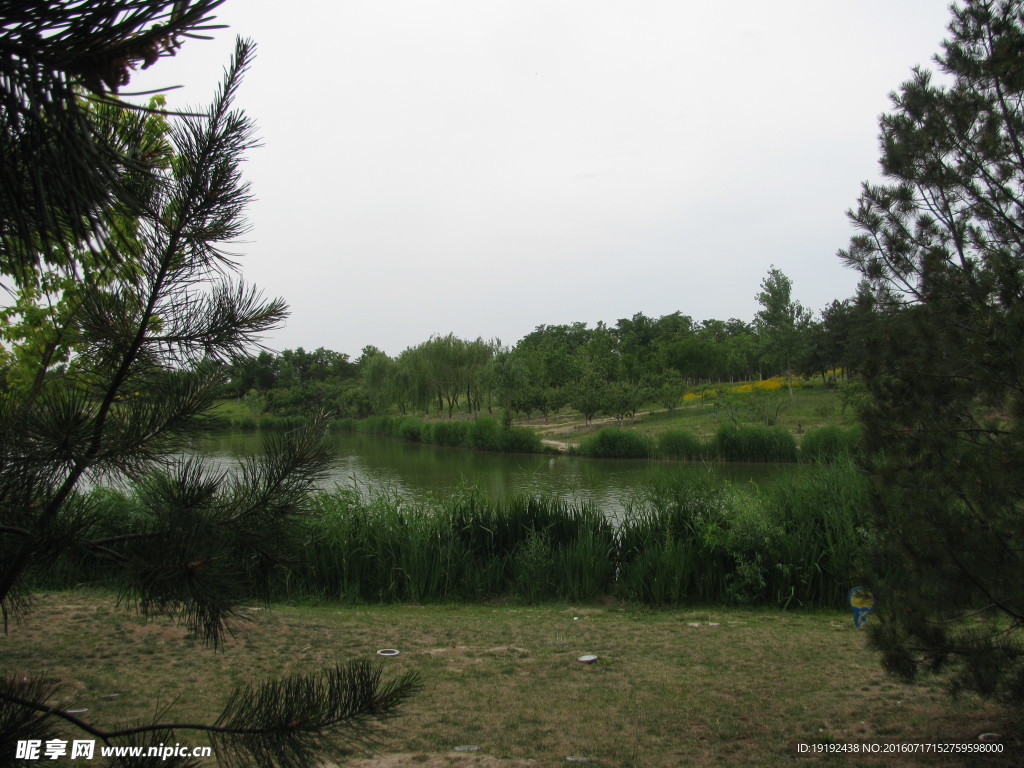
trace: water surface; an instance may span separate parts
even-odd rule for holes
[[[660,461],[595,459],[561,455],[505,454],[419,444],[396,439],[362,434],[335,433],[331,435],[338,457],[322,487],[354,484],[367,491],[386,487],[406,497],[417,499],[450,492],[463,484],[479,487],[491,500],[502,500],[521,494],[544,494],[569,501],[588,502],[614,516],[621,511],[630,498],[658,476],[666,473],[711,474],[740,482],[760,482],[797,469],[792,465],[717,463],[704,464]],[[200,443],[195,450],[213,463],[229,466],[242,457],[260,453],[262,442],[260,433],[216,433]]]

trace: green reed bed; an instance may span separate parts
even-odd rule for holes
[[[849,589],[861,582],[859,558],[866,535],[863,525],[867,486],[849,461],[812,466],[760,487],[670,471],[631,501],[621,519],[611,520],[591,506],[542,497],[524,497],[493,503],[474,490],[463,489],[442,500],[412,501],[390,492],[344,487],[312,494],[310,512],[293,524],[297,544],[293,560],[278,569],[270,598],[280,600],[316,599],[352,603],[466,601],[485,599],[589,601],[612,598],[657,605],[707,604],[842,607]],[[144,518],[143,501],[122,491],[96,490],[89,501],[91,506],[125,519]],[[64,560],[49,570],[42,586],[61,587],[94,581],[101,575],[85,560]]]
[[[827,462],[847,460],[858,455],[860,450],[861,432],[860,428],[856,426],[846,428],[836,425],[827,425],[822,427],[808,430],[800,442],[800,457],[802,461],[817,462]]]
[[[655,441],[650,435],[634,430],[628,430],[615,427],[608,427],[599,431],[582,441],[577,450],[580,455],[598,458],[648,458],[655,455]]]
[[[769,427],[754,425],[737,426],[732,424],[723,424],[717,431],[714,438],[714,445],[716,456],[727,461],[778,462],[795,462],[797,458],[797,444],[793,435],[781,427]]]
[[[300,560],[282,581],[279,599],[314,597],[345,601],[412,601],[471,600],[516,595],[532,600],[557,598],[576,599],[592,598],[610,592],[614,574],[614,530],[611,523],[591,508],[543,498],[521,498],[500,504],[489,504],[473,493],[458,494],[445,502],[412,502],[391,494],[381,494],[368,501],[353,488],[340,488],[317,495],[317,514],[307,520],[307,542]]]
[[[471,448],[477,450],[513,453],[542,453],[545,449],[536,433],[527,428],[502,425],[492,418],[484,416],[471,420],[435,420],[427,421],[414,417],[373,416],[362,420],[344,419],[334,421],[335,428],[343,431],[356,432],[398,438],[413,442],[446,446]]]
[[[345,601],[418,601],[510,598],[529,602],[550,599],[577,601],[610,597],[659,605],[714,603],[753,605],[842,607],[849,589],[862,579],[858,558],[866,536],[863,523],[867,487],[850,462],[810,468],[759,488],[709,476],[695,480],[669,472],[632,501],[621,520],[611,521],[594,508],[541,497],[526,497],[495,504],[470,491],[445,500],[412,503],[387,494],[367,501],[349,488],[318,496],[318,515],[308,520],[310,545],[279,598],[315,597]]]

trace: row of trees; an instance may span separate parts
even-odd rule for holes
[[[435,336],[393,358],[373,347],[365,347],[358,359],[321,348],[309,353],[301,348],[276,355],[267,352],[232,363],[225,394],[247,399],[254,409],[287,416],[328,408],[346,417],[363,417],[371,414],[433,412],[444,415],[498,407],[525,416],[551,413],[568,404],[589,418],[600,411],[621,417],[634,412],[644,402],[659,402],[672,409],[688,387],[702,382],[748,380],[777,375],[821,376],[824,381],[859,368],[870,317],[853,301],[835,301],[816,318],[792,296],[792,283],[780,269],[771,268],[757,297],[762,307],[752,322],[708,320],[699,323],[679,312],[654,319],[640,313],[609,326],[598,324],[541,325],[509,349],[496,340],[464,340],[451,335]]]

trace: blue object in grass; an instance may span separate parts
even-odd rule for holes
[[[848,602],[853,612],[853,618],[854,626],[858,628],[862,626],[866,621],[874,606],[874,596],[869,590],[861,586],[853,588],[850,592],[848,598]]]

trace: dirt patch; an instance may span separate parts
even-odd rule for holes
[[[544,445],[550,446],[556,448],[560,452],[564,453],[567,452],[569,447],[567,443],[563,442],[546,439],[542,439],[540,442]]]
[[[501,646],[484,649],[460,645],[453,645],[448,647],[436,648],[422,651],[423,655],[428,655],[434,657],[442,656],[455,657],[463,657],[467,654],[498,654],[525,655],[529,652],[526,649],[514,646]]]

